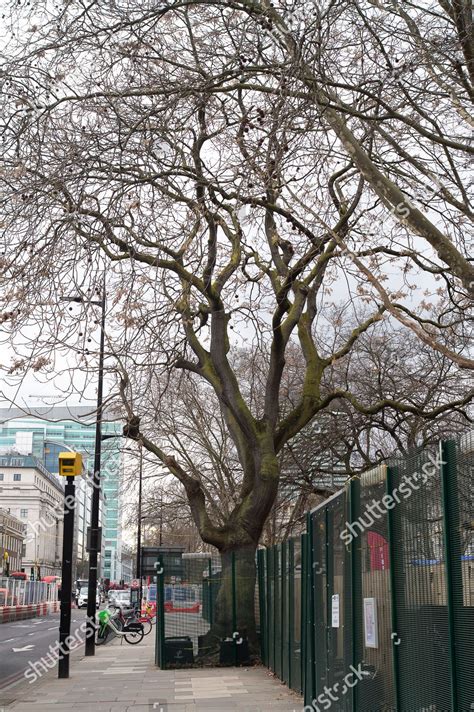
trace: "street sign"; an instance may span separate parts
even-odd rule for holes
[[[102,546],[102,527],[98,527],[97,529],[93,529],[89,526],[87,528],[87,532],[86,551],[88,552],[95,551],[100,553]]]

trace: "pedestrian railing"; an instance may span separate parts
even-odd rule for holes
[[[54,583],[50,583],[17,579],[6,577],[0,577],[0,607],[23,605],[32,605],[40,603],[53,602],[58,599],[58,586]]]

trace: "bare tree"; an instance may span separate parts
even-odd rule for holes
[[[45,375],[57,371],[64,353],[76,352],[81,371],[89,371],[94,355],[94,316],[72,324],[59,297],[79,290],[85,297],[99,289],[105,268],[109,295],[108,353],[114,356],[131,436],[141,441],[182,484],[202,540],[220,549],[225,574],[235,552],[242,581],[239,625],[254,634],[251,600],[255,575],[255,549],[278,492],[281,450],[320,413],[338,403],[369,417],[391,411],[434,419],[471,401],[467,390],[434,404],[386,389],[360,389],[343,376],[355,346],[362,337],[395,322],[461,369],[472,368],[465,315],[474,282],[466,235],[470,209],[465,163],[472,151],[466,136],[468,102],[472,99],[471,56],[464,3],[428,3],[421,10],[402,3],[348,2],[306,3],[296,15],[285,3],[242,2],[111,3],[20,6],[5,11],[9,35],[4,46],[2,109],[3,160],[1,218],[2,320],[11,335],[15,358],[6,368],[12,377],[30,367]],[[148,423],[139,431],[136,418],[145,415],[154,375],[176,370],[191,374],[207,385],[210,407],[219,408],[243,474],[225,512],[217,516],[189,462],[169,452]],[[262,396],[255,400],[232,354],[245,346],[254,351]],[[290,407],[281,407],[284,373],[298,370],[302,386]],[[224,630],[228,622],[223,599],[218,623]]]

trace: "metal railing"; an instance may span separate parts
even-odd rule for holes
[[[32,605],[47,602],[53,602],[58,600],[58,588],[56,584],[37,581],[22,580],[4,577],[0,577],[0,607],[22,605]]]

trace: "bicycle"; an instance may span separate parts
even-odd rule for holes
[[[122,608],[117,608],[116,619],[118,621],[124,626],[130,623],[137,622],[142,624],[145,637],[152,631],[152,622],[151,618],[147,615],[139,615],[135,608],[126,613],[123,612]]]
[[[132,644],[138,644],[143,640],[144,634],[143,626],[140,622],[136,621],[131,622],[124,625],[116,616],[112,615],[110,610],[106,609],[99,612],[98,617],[99,621],[96,638],[96,645],[101,645],[106,643],[109,636],[113,633],[118,636],[124,638],[127,643]]]

